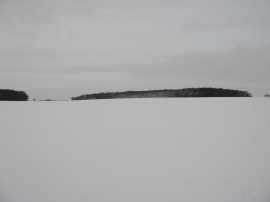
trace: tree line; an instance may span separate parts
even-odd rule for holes
[[[100,93],[92,94],[87,94],[75,97],[72,97],[72,100],[77,100],[98,99],[105,99],[126,98],[146,98],[167,97],[252,97],[252,96],[249,92],[229,89],[217,88],[185,88],[183,89],[169,89],[159,90],[141,91],[137,91],[115,92]]]
[[[27,101],[29,98],[27,94],[23,91],[19,91],[7,89],[0,89],[0,100],[3,101]]]
[[[169,97],[253,97],[249,92],[245,91],[236,90],[219,88],[185,88],[183,89],[168,89],[160,90],[138,91],[112,92],[101,93],[91,94],[86,94],[79,96],[70,98],[73,100],[78,100],[99,99],[105,99],[128,98],[146,98]],[[0,101],[27,101],[29,98],[27,94],[23,91],[19,91],[7,89],[0,89]],[[47,99],[43,101],[53,101],[55,100]],[[265,97],[269,97],[266,94]]]

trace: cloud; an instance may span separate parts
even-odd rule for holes
[[[170,60],[142,69],[138,68],[134,68],[134,72],[137,76],[156,77],[166,79],[178,79],[197,78],[211,80],[220,80],[230,82],[232,81],[241,83],[242,82],[258,83],[262,82],[269,83],[270,67],[269,69],[270,61],[270,45],[264,45],[266,46],[250,47],[239,47],[224,51],[216,52],[218,51],[205,51],[189,53],[185,54],[175,55]]]

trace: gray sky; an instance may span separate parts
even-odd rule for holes
[[[196,87],[218,87],[231,88],[250,91],[254,95],[261,96],[266,93],[270,93],[270,0],[114,0],[0,0],[0,88],[7,88],[27,91],[31,98],[39,99],[50,98],[65,99],[82,94],[109,91],[139,90],[173,88]]]

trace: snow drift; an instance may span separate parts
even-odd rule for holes
[[[270,100],[263,98],[193,98],[181,99],[170,98],[166,99],[145,99],[101,100],[69,102],[0,102],[0,122],[1,126],[0,145],[0,202],[164,202],[269,202],[270,198],[270,110]]]

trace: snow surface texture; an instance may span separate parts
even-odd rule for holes
[[[263,98],[172,98],[164,99],[138,99],[102,100],[63,102],[0,102],[0,122],[1,126],[0,145],[0,202],[182,202],[270,202],[270,100]]]

